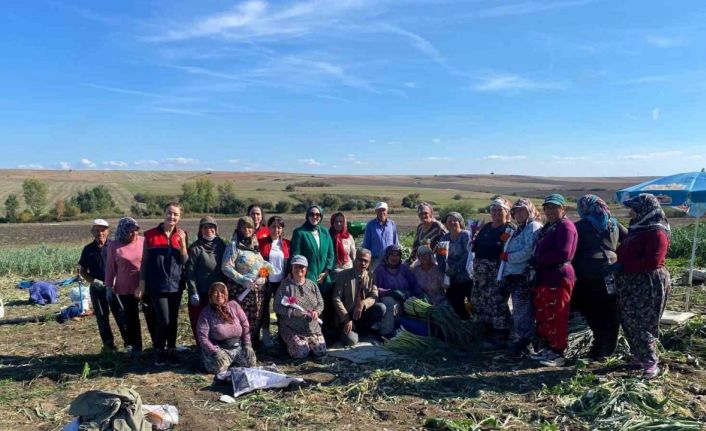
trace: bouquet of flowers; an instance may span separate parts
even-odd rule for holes
[[[259,280],[261,278],[266,280],[270,273],[269,268],[265,265],[264,265],[259,268],[257,275]],[[242,302],[245,297],[251,292],[251,288],[247,287],[237,298],[237,302]],[[255,280],[251,280],[255,283],[257,281]]]
[[[297,304],[298,299],[294,296],[284,296],[282,299],[281,304],[284,306],[293,308],[303,312],[311,317],[312,315],[311,311],[306,311],[304,308]],[[324,322],[318,317],[317,321],[321,326]]]

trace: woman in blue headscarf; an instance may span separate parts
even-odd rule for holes
[[[576,275],[576,282],[571,300],[572,308],[582,313],[593,333],[593,343],[588,357],[593,360],[599,360],[612,355],[616,349],[619,327],[619,316],[616,296],[614,291],[612,274],[605,276],[607,267],[617,261],[616,249],[627,233],[626,229],[613,218],[607,205],[600,197],[588,193],[577,201],[577,211],[581,219],[575,223],[578,235],[577,251],[572,262]]]

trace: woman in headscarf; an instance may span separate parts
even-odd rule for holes
[[[333,241],[335,255],[334,272],[334,276],[345,269],[352,268],[356,253],[356,248],[354,239],[347,229],[346,216],[341,212],[337,212],[331,216],[329,233]]]
[[[465,305],[465,298],[472,296],[473,284],[472,270],[473,264],[473,254],[471,248],[471,233],[464,228],[464,218],[459,212],[451,212],[446,215],[445,221],[448,232],[441,237],[437,246],[437,260],[440,270],[448,280],[447,298],[448,302],[459,317],[466,320],[470,317]]]
[[[417,284],[427,297],[432,305],[444,305],[448,304],[446,296],[446,288],[443,283],[444,279],[444,274],[440,271],[432,250],[428,244],[424,243],[417,249],[417,259],[411,267],[411,271],[417,282]]]
[[[513,325],[512,342],[507,352],[514,356],[530,353],[528,347],[531,342],[534,331],[534,320],[532,306],[532,292],[528,278],[528,270],[529,262],[533,254],[538,232],[542,226],[539,213],[530,199],[523,198],[516,200],[509,213],[515,221],[517,227],[508,240],[506,249],[501,255],[501,260],[505,262],[502,266],[502,287],[506,297],[511,295],[513,307],[512,311]]]
[[[620,241],[625,237],[628,231],[613,218],[607,205],[600,197],[588,193],[577,201],[577,211],[580,218],[575,224],[578,235],[577,250],[572,262],[576,275],[576,281],[571,300],[571,307],[583,314],[593,333],[593,343],[588,357],[593,360],[600,360],[613,354],[617,345],[619,329],[619,320],[616,295],[614,289],[612,275],[605,276],[607,267],[617,261],[616,250]]]
[[[255,225],[252,219],[246,216],[239,219],[232,237],[230,245],[226,247],[221,268],[223,273],[228,279],[229,299],[234,299],[238,301],[248,318],[252,343],[255,348],[259,347],[259,334],[262,317],[265,285],[268,275],[273,271],[272,266],[260,255],[258,242],[255,236]]]
[[[333,242],[328,230],[321,225],[323,218],[323,209],[317,205],[312,205],[307,209],[305,222],[298,228],[294,230],[291,241],[291,255],[303,255],[307,260],[308,265],[306,277],[315,283],[318,287],[324,300],[324,311],[321,317],[323,321],[323,328],[326,334],[332,333],[335,328],[332,301],[332,274],[334,266],[334,251]]]
[[[251,338],[248,319],[243,310],[236,301],[228,301],[228,291],[226,285],[221,282],[216,282],[211,285],[207,296],[209,303],[204,309],[198,320],[197,327],[197,335],[201,350],[201,363],[206,371],[213,374],[217,374],[226,371],[233,365],[241,367],[254,367],[256,363],[256,356],[251,344]]]
[[[576,250],[577,236],[575,225],[566,217],[565,198],[559,194],[551,194],[544,199],[543,206],[544,214],[547,220],[539,233],[533,259],[536,271],[533,300],[536,329],[540,344],[539,350],[530,357],[547,366],[562,366],[565,361],[563,354],[567,346],[568,328],[571,295],[575,281],[574,270],[571,263]]]
[[[415,278],[406,264],[402,262],[402,248],[398,245],[390,245],[386,248],[382,263],[373,272],[374,282],[377,287],[380,300],[386,307],[387,311],[379,327],[380,334],[385,335],[393,333],[398,323],[401,312],[401,303],[407,298],[411,296],[422,297],[423,292],[418,286]]]
[[[445,234],[447,230],[443,223],[435,219],[432,206],[426,202],[422,202],[417,207],[417,213],[420,223],[417,227],[408,263],[412,263],[417,259],[418,249],[421,245],[425,243],[433,250],[438,242],[440,237]]]
[[[659,375],[657,342],[660,322],[671,287],[670,274],[664,266],[666,256],[669,246],[670,226],[657,198],[651,194],[642,194],[623,203],[630,209],[631,220],[628,229],[628,234],[617,249],[617,262],[607,269],[616,274],[615,280],[621,324],[631,350],[633,365],[641,367],[645,378],[653,378]]]
[[[135,296],[135,292],[138,288],[140,279],[140,269],[143,252],[144,237],[139,236],[140,228],[136,220],[130,217],[124,217],[119,220],[116,230],[115,240],[110,243],[107,252],[105,271],[105,277],[106,293],[110,300],[114,296],[118,306],[115,316],[126,350],[133,354],[140,354],[143,348],[139,310],[139,299]],[[153,339],[155,325],[154,316],[146,306],[143,310],[148,329]]]
[[[201,312],[209,304],[209,290],[211,285],[216,282],[225,282],[226,279],[221,270],[221,264],[226,246],[225,241],[218,236],[218,229],[216,221],[213,217],[209,216],[200,219],[198,238],[188,249],[189,258],[186,263],[185,272],[189,300],[188,307],[189,318],[196,342],[198,346],[198,339],[196,331],[196,326]]]
[[[276,293],[282,282],[286,277],[287,267],[290,256],[290,242],[283,237],[285,225],[284,220],[278,216],[272,216],[268,221],[267,226],[269,236],[259,240],[259,247],[261,256],[272,265],[273,271],[268,275],[267,282],[265,286],[265,296],[263,300],[262,325],[263,338],[262,342],[265,347],[269,347],[273,345],[273,341],[270,332],[270,300]]]
[[[508,340],[512,326],[512,319],[507,301],[508,297],[502,284],[498,282],[498,274],[501,264],[501,257],[506,242],[514,232],[514,227],[510,222],[510,215],[511,203],[505,198],[498,196],[492,200],[489,209],[492,222],[484,224],[478,233],[473,243],[474,259],[474,274],[475,284],[471,297],[473,308],[484,328],[486,341],[495,347],[505,348]]]

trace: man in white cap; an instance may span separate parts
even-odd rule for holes
[[[386,202],[378,202],[375,207],[376,217],[368,222],[366,226],[362,247],[371,251],[372,255],[372,261],[370,267],[370,272],[374,270],[384,256],[386,248],[391,245],[399,245],[398,234],[396,225],[392,220],[388,218],[388,206]]]
[[[103,351],[115,351],[113,335],[109,322],[110,310],[116,307],[116,303],[110,303],[106,297],[106,289],[104,284],[105,276],[105,260],[109,242],[108,238],[110,225],[105,219],[94,219],[91,230],[94,240],[83,248],[78,264],[80,276],[90,284],[89,292],[99,332],[103,345]]]

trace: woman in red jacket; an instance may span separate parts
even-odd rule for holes
[[[283,237],[285,224],[283,219],[278,216],[271,216],[267,223],[268,236],[259,239],[259,248],[261,256],[272,265],[273,271],[268,276],[268,280],[265,289],[265,295],[263,301],[263,308],[261,326],[263,330],[262,344],[266,347],[272,346],[272,338],[270,332],[270,302],[271,298],[275,297],[277,290],[281,284],[287,273],[287,266],[290,255],[290,242]]]
[[[644,377],[653,378],[659,375],[657,342],[660,320],[671,288],[670,275],[664,264],[669,244],[670,226],[657,198],[650,194],[642,194],[623,203],[630,208],[631,220],[628,229],[628,234],[617,250],[618,262],[609,266],[609,270],[616,273],[615,279],[621,323],[631,351],[633,364],[642,368]]]

